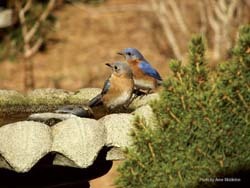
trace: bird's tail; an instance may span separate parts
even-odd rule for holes
[[[88,106],[91,107],[97,106],[102,104],[102,96],[103,95],[99,94],[98,95],[89,101]]]

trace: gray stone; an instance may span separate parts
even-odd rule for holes
[[[99,122],[105,126],[107,134],[106,145],[106,146],[110,147],[114,147],[108,152],[107,157],[108,160],[114,159],[116,160],[124,158],[121,152],[118,152],[117,149],[120,148],[122,149],[129,146],[131,143],[131,137],[129,136],[132,126],[133,118],[134,116],[130,114],[126,114],[120,113],[122,114],[113,114],[107,115],[99,120]]]
[[[146,105],[151,103],[149,102],[155,101],[153,100],[158,100],[159,98],[159,94],[157,93],[151,93],[153,94],[149,94],[144,96],[140,96],[135,99],[129,106],[129,108],[134,110],[140,107]]]
[[[106,136],[105,128],[94,119],[82,118],[76,117],[78,118],[72,118],[61,122],[57,124],[52,127],[53,140],[52,150],[67,158],[65,164],[61,156],[59,161],[55,159],[54,164],[67,166],[69,164],[69,160],[73,162],[77,167],[81,168],[85,168],[92,165],[98,154],[104,145]]]
[[[15,123],[6,125],[0,128],[0,154],[9,165],[7,166],[3,163],[3,167],[8,168],[8,166],[12,169],[18,172],[25,172],[29,171],[36,162],[44,156],[50,151],[52,139],[51,135],[50,128],[44,124],[36,122],[30,121],[23,121]]]

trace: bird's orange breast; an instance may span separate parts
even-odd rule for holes
[[[113,106],[117,106],[122,105],[128,101],[132,95],[134,84],[134,83],[133,79],[129,79],[124,77],[120,77],[112,75],[110,78],[110,87],[108,93],[103,96],[103,103],[108,107]]]
[[[136,88],[137,87],[143,89],[155,89],[157,86],[157,80],[154,78],[144,73],[139,67],[139,61],[132,61],[128,62],[132,70],[134,78]]]

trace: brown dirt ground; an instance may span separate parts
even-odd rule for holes
[[[158,25],[156,24],[154,15],[150,12],[134,11],[108,11],[110,6],[118,6],[131,3],[142,4],[146,2],[142,0],[113,0],[105,3],[96,8],[88,6],[77,6],[67,5],[62,7],[55,12],[58,20],[53,32],[49,37],[50,39],[45,52],[36,54],[33,58],[36,88],[45,88],[49,87],[56,88],[61,88],[69,90],[75,90],[85,87],[102,87],[104,80],[109,74],[109,70],[105,67],[105,63],[124,59],[116,54],[116,52],[126,47],[133,47],[138,48],[157,70],[158,69],[163,78],[167,76],[169,71],[166,54],[170,54],[170,51],[160,30]],[[19,91],[23,91],[23,66],[17,59],[15,63],[6,61],[0,64],[0,89],[14,89]],[[113,187],[113,180],[117,175],[116,168],[119,162],[115,162],[113,167],[108,174],[91,182],[92,188],[109,188]]]
[[[90,182],[91,188],[115,188],[114,181],[117,177],[118,176],[118,172],[116,170],[120,163],[121,165],[122,161],[116,161],[112,163],[114,164],[113,165],[111,169],[108,173],[101,177],[93,180],[91,181]]]
[[[164,38],[161,34],[159,27],[155,22],[155,16],[150,12],[146,12],[130,10],[126,11],[109,11],[109,7],[120,6],[133,3],[140,4],[146,3],[142,0],[112,0],[105,3],[96,8],[88,6],[79,5],[79,6],[66,5],[58,9],[55,13],[58,19],[55,27],[50,35],[46,51],[35,55],[32,59],[34,64],[35,84],[35,88],[44,88],[48,87],[75,90],[85,87],[102,87],[104,79],[108,77],[110,71],[103,65],[107,62],[120,61],[124,59],[115,53],[126,47],[133,47],[138,48],[151,63],[160,73],[165,78],[169,71],[166,54],[170,53]],[[0,80],[1,78],[0,88],[5,89],[14,89],[19,91],[23,91],[23,67],[22,63],[18,63],[18,59],[11,63],[7,61],[0,64]]]

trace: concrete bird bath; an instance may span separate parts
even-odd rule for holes
[[[39,89],[29,92],[26,96],[15,91],[5,90],[0,90],[0,176],[2,179],[0,182],[0,187],[15,184],[29,187],[35,187],[51,185],[63,185],[70,184],[88,188],[88,181],[95,178],[103,175],[108,172],[112,165],[112,160],[122,160],[124,157],[122,150],[131,144],[130,132],[133,127],[133,120],[136,115],[143,116],[146,121],[155,121],[155,117],[148,103],[153,100],[158,99],[158,94],[151,94],[135,100],[129,107],[132,113],[116,113],[108,114],[100,118],[81,118],[71,114],[59,114],[52,112],[60,106],[67,104],[84,105],[89,100],[100,93],[101,89],[97,88],[85,88],[76,92],[72,92],[55,89]]]

